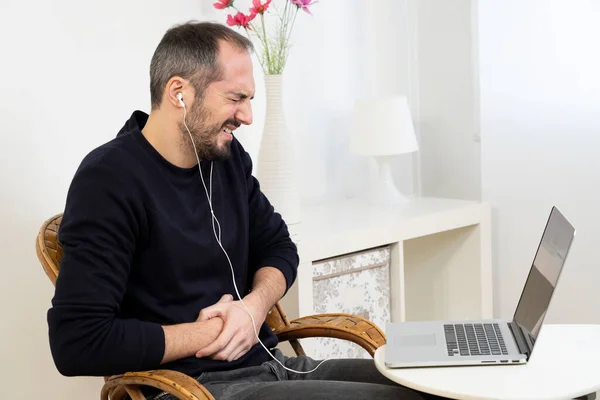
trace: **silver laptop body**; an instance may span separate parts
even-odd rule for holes
[[[526,363],[530,357],[574,237],[575,229],[556,207],[553,207],[545,228],[512,320],[495,319],[489,320],[393,322],[385,324],[387,340],[385,356],[385,365],[390,368],[402,368],[480,365],[506,365]]]

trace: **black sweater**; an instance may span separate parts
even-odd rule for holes
[[[161,326],[195,321],[201,309],[216,303],[225,292],[236,297],[229,265],[213,234],[208,203],[197,167],[184,169],[167,162],[140,133],[149,116],[136,110],[116,138],[87,155],[76,172],[69,190],[59,235],[64,252],[51,309],[48,313],[50,347],[57,369],[64,375],[104,376],[133,371],[161,368],[174,369],[195,377],[205,371],[223,370],[255,365],[270,359],[260,344],[256,344],[247,354],[234,362],[216,361],[191,357],[160,366],[165,349],[164,334]],[[237,286],[242,297],[248,292],[255,271],[264,266],[274,266],[284,273],[288,290],[296,277],[298,262],[297,250],[281,217],[261,192],[257,181],[251,174],[251,158],[234,138],[229,160],[213,163],[213,207],[222,229],[222,242],[233,264]],[[277,339],[264,323],[260,332],[261,339],[269,349],[277,345]],[[208,188],[210,163],[201,161],[203,175]]]

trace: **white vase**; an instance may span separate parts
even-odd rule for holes
[[[297,152],[293,144],[293,140],[287,125],[283,105],[283,75],[265,75],[266,107],[265,123],[258,153],[256,177],[259,181],[261,189],[274,207],[276,212],[280,213],[290,229],[292,236],[296,236],[294,225],[300,223],[301,219],[297,172]]]

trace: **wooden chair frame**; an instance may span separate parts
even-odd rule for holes
[[[266,321],[281,342],[288,340],[297,355],[305,355],[304,351],[298,339],[313,337],[328,337],[348,340],[359,345],[373,356],[376,349],[385,343],[385,336],[381,329],[371,322],[361,317],[348,314],[321,314],[304,317],[289,321],[278,302],[268,314]],[[137,372],[129,372],[104,378],[105,383],[101,391],[101,400],[123,400],[127,395],[133,400],[145,400],[139,387],[143,385],[152,387],[168,392],[179,399],[196,400],[214,400],[213,396],[199,383],[188,375],[172,370],[161,369],[157,370]],[[58,240],[58,231],[63,214],[58,214],[43,222],[36,239],[36,252],[39,260],[45,272],[54,285],[56,282],[63,253],[62,247]]]

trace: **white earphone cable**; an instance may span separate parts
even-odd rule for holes
[[[314,369],[307,371],[297,371],[289,368],[284,365],[276,358],[272,354],[262,342],[259,337],[254,318],[250,311],[243,301],[236,284],[233,266],[229,256],[222,244],[221,239],[221,226],[214,212],[212,204],[212,182],[213,164],[211,160],[209,184],[209,189],[207,189],[204,179],[197,150],[192,136],[186,122],[187,115],[187,111],[184,103],[181,100],[180,104],[183,106],[184,114],[183,123],[189,135],[194,152],[198,163],[198,167],[203,186],[207,197],[209,206],[210,208],[213,231],[216,240],[227,259],[231,270],[234,288],[239,300],[244,307],[246,312],[251,317],[254,332],[258,341],[268,354],[284,368],[288,371],[301,374],[307,374],[314,371],[323,363],[329,359],[322,360]],[[217,232],[216,226],[218,229],[218,235]]]

